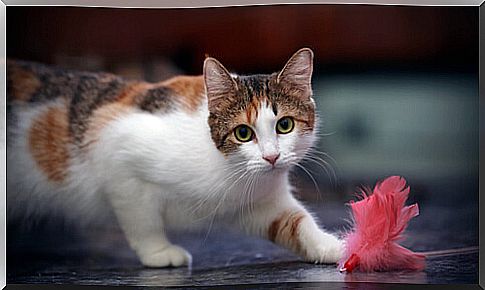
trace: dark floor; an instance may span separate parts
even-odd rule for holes
[[[81,234],[69,233],[60,233],[56,231],[21,233],[11,228],[7,233],[7,283],[52,283],[67,284],[171,286],[196,286],[231,285],[243,283],[261,285],[268,283],[312,282],[362,282],[428,284],[478,284],[478,206],[464,202],[459,205],[432,206],[425,201],[421,206],[421,214],[411,221],[408,231],[408,238],[403,244],[416,251],[429,252],[426,270],[422,272],[395,272],[366,274],[362,273],[341,274],[334,265],[317,265],[301,262],[299,258],[267,241],[244,236],[229,230],[213,230],[209,233],[187,234],[172,234],[172,240],[188,249],[193,255],[193,268],[153,269],[146,269],[141,266],[119,232],[102,233],[94,232]],[[349,217],[345,205],[339,202],[334,202],[311,207],[326,227],[334,231],[341,230],[346,223],[344,219]]]

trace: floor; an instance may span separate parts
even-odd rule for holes
[[[402,243],[415,251],[426,252],[428,256],[426,269],[422,272],[393,272],[365,274],[356,272],[351,274],[341,274],[334,265],[316,265],[302,262],[299,258],[267,241],[242,235],[227,229],[214,229],[209,232],[191,233],[171,233],[171,239],[189,250],[193,256],[192,268],[146,269],[141,266],[119,231],[80,233],[71,231],[45,230],[22,232],[10,228],[7,234],[7,283],[20,284],[25,283],[42,284],[46,283],[67,284],[144,286],[166,286],[183,287],[247,284],[260,287],[275,285],[294,285],[290,283],[349,282],[402,283],[417,284],[478,284],[478,207],[466,203],[459,206],[445,206],[429,205],[421,204],[421,214],[410,223],[408,230],[408,238]],[[336,231],[341,230],[346,223],[344,219],[348,217],[347,207],[342,203],[331,202],[324,204],[313,204],[312,210],[329,230]]]

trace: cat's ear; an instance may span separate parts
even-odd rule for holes
[[[234,96],[238,89],[237,83],[235,81],[230,75],[226,68],[217,60],[209,57],[205,59],[204,63],[203,72],[207,96],[208,98],[209,108],[217,108],[226,102],[227,102]]]
[[[313,53],[311,49],[307,48],[303,48],[294,53],[293,55],[288,61],[284,67],[281,71],[277,76],[277,82],[285,86],[289,86],[300,91],[301,91],[302,97],[310,98],[312,94],[311,83],[312,74],[313,70]]]

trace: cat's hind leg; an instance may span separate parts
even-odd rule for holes
[[[164,226],[161,213],[163,209],[163,199],[161,198],[163,193],[159,187],[152,184],[139,181],[130,180],[119,183],[110,190],[108,195],[119,223],[130,245],[137,254],[142,264],[147,267],[167,267],[171,266],[176,267],[191,264],[191,255],[184,249],[178,246],[171,244],[164,232]]]

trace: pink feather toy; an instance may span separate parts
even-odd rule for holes
[[[402,240],[404,232],[410,219],[418,215],[419,211],[417,204],[405,206],[410,190],[404,178],[397,176],[391,176],[376,185],[372,194],[367,190],[361,190],[361,200],[356,202],[352,201],[349,204],[351,208],[353,217],[353,229],[345,235],[345,251],[339,267],[341,272],[349,273],[356,269],[364,272],[400,270],[422,270],[425,266],[425,255],[410,251],[397,243]]]

